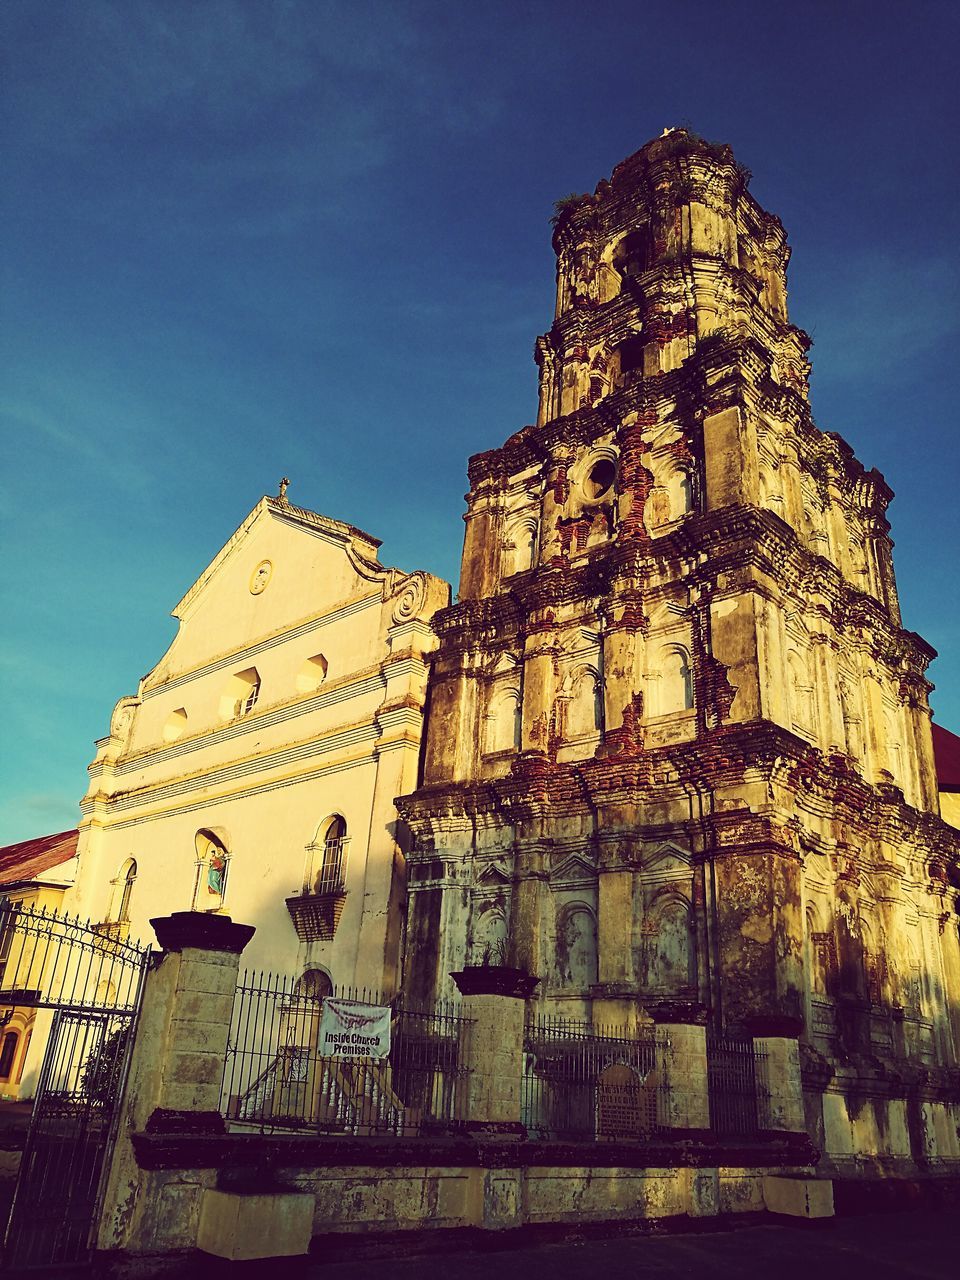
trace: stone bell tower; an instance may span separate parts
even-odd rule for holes
[[[945,877],[930,871],[958,851],[938,816],[925,671],[934,651],[901,626],[885,510],[891,494],[879,473],[865,470],[841,438],[814,426],[808,402],[808,337],[787,320],[785,228],[748,194],[748,175],[727,148],[672,129],[620,164],[593,194],[560,202],[553,239],[557,260],[556,318],[535,349],[540,375],[539,418],[494,450],[472,457],[459,602],[434,617],[441,644],[434,660],[422,786],[398,802],[415,840],[408,867],[407,989],[420,999],[450,990],[449,972],[484,961],[522,966],[541,979],[537,998],[555,1012],[619,1023],[686,1007],[730,1030],[767,1017],[802,1028],[824,1054],[878,1051],[871,1035],[898,1052],[894,1022],[877,1030],[877,1011],[910,1008],[924,1052],[945,1061],[960,1031],[958,935],[933,923],[954,910]],[[915,995],[919,970],[936,976]]]

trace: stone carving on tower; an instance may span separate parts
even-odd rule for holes
[[[459,602],[439,613],[421,787],[398,802],[415,842],[409,858],[406,987],[417,1000],[452,991],[449,974],[469,963],[508,963],[537,974],[542,1008],[604,1023],[705,1018],[727,1032],[775,1025],[804,1037],[806,1060],[861,1080],[882,1061],[921,1062],[930,1073],[955,1060],[960,1031],[956,835],[939,820],[925,671],[934,651],[901,625],[886,510],[892,491],[837,435],[815,427],[808,402],[809,339],[787,319],[786,270],[790,253],[781,221],[758,206],[730,149],[672,129],[620,164],[592,195],[565,201],[556,221],[557,294],[554,324],[536,343],[540,400],[537,421],[471,461]]]

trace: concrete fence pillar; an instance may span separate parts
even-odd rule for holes
[[[802,1132],[806,1127],[798,1038],[802,1025],[800,1019],[771,1016],[751,1018],[747,1028],[753,1038],[754,1045],[760,1057],[757,1067],[757,1081],[761,1094],[759,1101],[762,1128],[775,1131]]]
[[[656,1025],[656,1057],[660,1101],[658,1107],[658,1120],[670,1129],[709,1130],[710,1119],[705,1017],[700,1011],[693,1013],[688,1021],[675,1021],[676,1013],[656,1010],[653,1015]]]
[[[225,1129],[220,1110],[220,1091],[234,1002],[240,955],[255,931],[253,926],[234,923],[231,918],[195,912],[180,912],[151,921],[163,951],[159,972],[167,968],[166,997],[167,1010],[166,1029],[157,1076],[155,1106],[147,1122],[148,1128],[180,1123],[188,1115],[195,1131],[199,1122],[216,1131]]]
[[[226,1126],[220,1111],[220,1090],[233,1009],[240,955],[256,930],[252,926],[237,924],[228,917],[198,912],[177,912],[151,921],[162,949],[147,976],[118,1135],[111,1162],[98,1235],[99,1249],[135,1249],[148,1247],[148,1234],[152,1239],[151,1212],[131,1140],[132,1133],[148,1131],[223,1133]],[[195,1241],[197,1204],[182,1224],[184,1241]]]
[[[525,1136],[521,1118],[521,1086],[523,1071],[523,1050],[526,1001],[540,981],[523,970],[502,966],[471,966],[452,975],[463,997],[464,1014],[469,1024],[467,1031],[467,1129],[482,1133]]]

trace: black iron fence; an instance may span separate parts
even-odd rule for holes
[[[674,1043],[665,1028],[642,1026],[634,1030],[601,1027],[565,1018],[533,1015],[526,1024],[521,1092],[523,1122],[531,1138],[591,1141],[646,1140],[685,1136],[692,1130],[708,1129],[720,1137],[750,1137],[760,1132],[766,1115],[765,1056],[750,1039],[729,1038],[707,1032],[706,1060]]]
[[[7,1042],[12,1038],[22,1069],[27,1051],[18,1044],[22,1038],[29,1046],[31,1058],[42,1056],[30,1121],[21,1158],[6,1235],[4,1263],[12,1268],[56,1267],[58,1273],[86,1260],[95,1234],[108,1158],[118,1127],[122,1096],[136,1030],[150,948],[103,936],[95,926],[76,919],[6,903],[0,906],[0,1019]]]
[[[238,984],[222,1085],[222,1110],[234,1128],[271,1132],[296,1131],[322,1134],[419,1136],[457,1130],[468,1119],[468,1022],[458,1002],[423,1009],[404,1005],[401,995],[385,1000],[367,989],[342,989],[324,995],[298,979],[247,971]],[[666,1027],[612,1028],[531,1012],[525,1026],[522,1061],[517,1061],[521,1100],[521,1121],[530,1137],[538,1140],[639,1141],[688,1136],[691,1130],[710,1130],[719,1138],[755,1136],[766,1124],[765,1055],[750,1041],[709,1033],[695,1045],[672,1039]],[[345,1047],[331,1036],[326,1010],[359,1027],[380,1016],[381,1038],[374,1048]]]
[[[707,1064],[709,1105],[712,1130],[720,1136],[754,1136],[765,1124],[767,1095],[765,1066],[766,1056],[751,1039],[723,1036],[707,1031]]]
[[[608,1029],[561,1017],[534,1016],[526,1023],[524,1047],[524,1067],[521,1086],[522,1120],[530,1137],[545,1139],[616,1140],[646,1138],[666,1130],[666,1081],[657,1058],[670,1044],[663,1035],[658,1040],[652,1028],[629,1032],[623,1029]]]
[[[143,971],[150,948],[103,935],[98,927],[76,918],[41,909],[28,909],[0,901],[0,1008],[110,1009],[116,1011],[133,1011],[138,1007]]]
[[[457,1003],[443,1003],[427,1010],[405,1006],[399,996],[387,1000],[366,989],[340,989],[325,995],[304,989],[301,982],[284,976],[245,972],[238,983],[223,1081],[222,1108],[233,1127],[253,1127],[262,1132],[307,1131],[327,1134],[416,1136],[455,1127],[465,1117],[467,1072],[465,1060],[465,1036],[469,1025]],[[332,1002],[346,1020],[360,1026],[373,1010],[385,1008],[389,1031],[371,1053],[340,1046],[333,1052],[325,1052],[321,1031],[326,1003]]]

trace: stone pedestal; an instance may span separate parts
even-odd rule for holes
[[[710,1126],[706,1033],[706,1027],[698,1022],[664,1022],[657,1019],[656,1031],[658,1083],[660,1087],[658,1120],[671,1129],[707,1130]]]
[[[521,1120],[521,1091],[525,1005],[539,981],[523,970],[501,966],[472,966],[451,975],[464,998],[464,1013],[470,1024],[467,1037],[468,1098],[466,1128],[471,1131],[501,1136],[526,1136]]]
[[[236,988],[240,954],[254,934],[254,927],[234,923],[230,918],[195,912],[180,912],[151,921],[163,951],[159,973],[166,969],[167,1019],[154,1111],[147,1122],[148,1129],[177,1128],[186,1122],[194,1132],[204,1117],[212,1130],[222,1130],[224,1126],[220,1113],[220,1089]]]
[[[214,1189],[205,1189],[201,1200],[197,1246],[202,1251],[234,1261],[306,1255],[312,1237],[315,1202],[314,1195],[291,1192],[275,1192],[260,1194],[246,1194]]]
[[[764,1206],[772,1213],[809,1219],[834,1217],[833,1184],[831,1180],[772,1175],[765,1175],[762,1180]]]
[[[140,1131],[192,1134],[220,1134],[226,1129],[220,1110],[220,1089],[234,1003],[240,955],[255,931],[253,927],[234,923],[229,917],[196,912],[181,912],[151,921],[163,951],[147,976],[118,1137],[109,1169],[97,1241],[99,1249],[150,1250],[162,1236],[164,1247],[191,1247],[195,1241],[201,1188],[199,1181],[153,1191],[135,1156],[131,1135]],[[164,1234],[165,1216],[176,1226]]]
[[[748,1025],[755,1047],[763,1057],[758,1065],[758,1086],[762,1091],[760,1101],[761,1126],[767,1130],[797,1132],[806,1131],[798,1036],[800,1028],[799,1020],[775,1017],[755,1017]]]

